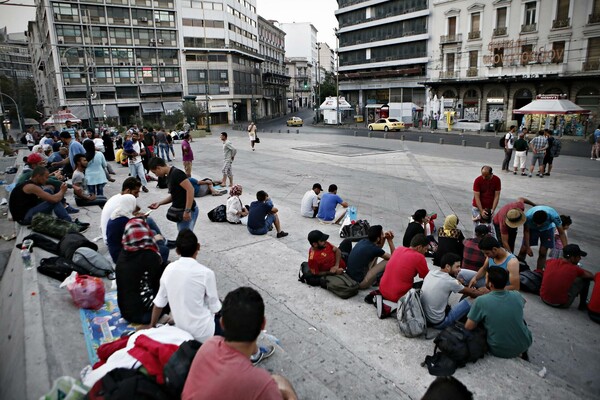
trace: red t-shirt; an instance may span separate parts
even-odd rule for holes
[[[521,201],[517,201],[515,202],[509,203],[504,206],[494,215],[493,220],[493,224],[499,225],[500,229],[500,234],[508,235],[508,231],[509,227],[505,224],[506,214],[512,209],[519,209],[525,212],[525,203]]]
[[[547,303],[555,305],[562,305],[568,303],[568,292],[577,277],[583,276],[584,270],[562,258],[547,260],[540,291],[540,297]]]
[[[414,278],[417,274],[423,279],[430,272],[424,255],[410,248],[400,247],[395,249],[390,259],[387,263],[380,284],[379,290],[385,299],[391,301],[396,302],[412,288]]]
[[[308,261],[309,267],[312,273],[316,274],[329,271],[335,264],[335,252],[333,246],[328,242],[326,242],[326,247],[323,249],[319,249],[315,250],[312,246],[309,251]],[[343,269],[347,268],[343,259],[342,258],[340,261],[340,267]]]
[[[181,400],[199,400],[206,399],[235,400],[239,399],[256,400],[281,400],[282,396],[277,385],[268,372],[261,368],[254,367],[247,356],[227,345],[223,337],[213,336],[206,341],[198,351],[193,361],[181,396]]]
[[[473,186],[473,192],[480,192],[480,198],[481,204],[483,209],[492,208],[495,195],[495,192],[501,190],[501,179],[494,175],[489,179],[484,179],[481,175],[475,179]],[[474,196],[472,203],[473,206],[476,207],[475,197]]]
[[[588,304],[588,310],[593,312],[596,313],[600,314],[600,272],[599,272],[595,274],[595,277],[594,286],[590,300]]]

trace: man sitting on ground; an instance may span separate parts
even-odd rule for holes
[[[380,295],[375,296],[378,318],[384,318],[390,315],[395,309],[395,303],[413,287],[420,287],[421,282],[414,283],[414,279],[416,275],[424,279],[427,276],[429,269],[424,255],[427,251],[429,243],[428,240],[424,234],[417,234],[412,239],[409,247],[402,247],[395,249],[389,261],[388,261],[379,287]]]
[[[479,323],[483,324],[487,331],[487,341],[490,353],[497,357],[504,358],[513,358],[519,356],[528,361],[527,349],[532,345],[532,335],[524,321],[523,308],[525,304],[525,300],[517,290],[505,290],[505,286],[509,277],[508,270],[497,267],[491,267],[487,273],[486,279],[487,287],[491,292],[476,299],[469,313],[465,328],[473,331]]]
[[[394,235],[392,231],[384,232],[381,225],[374,225],[369,228],[368,233],[368,238],[362,239],[353,247],[348,257],[348,263],[347,274],[354,280],[359,283],[359,289],[366,289],[371,287],[378,275],[383,272],[387,264],[395,250]],[[388,254],[383,248],[387,240],[390,251]],[[383,258],[381,262],[377,263],[378,258]]]
[[[346,213],[345,209],[340,215],[336,215],[336,208],[339,203],[344,209],[348,207],[348,203],[344,201],[341,197],[337,195],[337,187],[335,184],[331,184],[328,189],[328,193],[323,194],[319,206],[317,216],[320,220],[328,222],[332,222],[336,224],[340,223]]]
[[[587,253],[581,250],[579,246],[575,244],[569,244],[563,248],[563,257],[558,259],[551,259],[546,262],[546,267],[544,271],[540,294],[541,299],[547,304],[554,307],[563,308],[569,308],[576,298],[580,298],[578,309],[586,311],[587,307],[586,304],[589,290],[590,282],[594,279],[594,275],[589,271],[577,266],[582,257],[587,256]]]
[[[425,278],[423,284],[421,294],[421,301],[428,325],[436,329],[443,329],[466,316],[471,308],[472,298],[480,296],[489,292],[486,288],[476,289],[466,287],[456,279],[460,270],[461,261],[459,256],[453,253],[447,253],[440,259],[440,269],[431,271]],[[452,293],[460,293],[468,296],[452,307],[449,306],[448,302],[449,298]]]
[[[77,205],[81,207],[98,205],[101,209],[106,203],[108,199],[104,196],[99,196],[89,193],[85,176],[85,170],[88,164],[88,161],[85,155],[81,154],[77,154],[75,157],[75,161],[76,167],[72,177],[72,182],[75,201]]]
[[[461,269],[465,269],[474,271],[478,271],[483,265],[486,259],[485,256],[479,248],[479,244],[482,238],[489,234],[489,229],[487,225],[478,225],[475,229],[475,237],[466,239],[463,242],[464,248]]]
[[[258,337],[266,324],[263,299],[257,291],[248,287],[241,287],[229,293],[224,299],[220,323],[224,332],[224,338],[216,336],[207,340],[200,348],[195,356],[189,371],[181,397],[182,400],[225,399],[245,399],[249,400],[270,399],[296,400],[297,397],[290,382],[282,376],[272,375],[260,368],[255,368],[248,359],[256,350]]]
[[[322,190],[320,183],[315,183],[312,187],[312,189],[306,192],[302,198],[300,211],[302,216],[309,218],[314,218],[317,216],[319,205],[320,199],[318,197]]]
[[[308,234],[308,238],[311,248],[309,249],[308,264],[310,270],[313,275],[321,276],[330,275],[338,275],[343,274],[346,268],[346,264],[342,257],[341,250],[327,241],[329,236],[318,230],[313,230]]]
[[[504,249],[494,237],[488,235],[481,239],[479,246],[480,249],[487,259],[485,261],[483,266],[476,272],[468,270],[463,270],[459,273],[458,278],[462,283],[471,287],[480,288],[485,286],[485,275],[488,269],[492,267],[498,267],[507,270],[509,278],[505,286],[505,290],[520,290],[519,260],[511,253]]]
[[[274,224],[277,232],[276,238],[282,238],[289,235],[281,229],[280,222],[278,215],[278,209],[274,206],[267,193],[262,190],[256,193],[257,201],[251,203],[248,216],[247,227],[249,232],[254,235],[264,235],[271,230]]]

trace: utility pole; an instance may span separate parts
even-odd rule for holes
[[[320,115],[319,108],[321,103],[321,99],[320,95],[321,93],[320,88],[321,84],[320,77],[320,57],[321,43],[317,43],[317,48],[318,52],[317,57],[317,74],[316,72],[317,80],[317,94],[318,98],[316,106],[316,115],[317,123],[320,122]]]
[[[341,123],[339,113],[339,103],[340,99],[339,94],[339,33],[337,28],[334,28],[334,30],[336,38],[336,122],[339,126]]]

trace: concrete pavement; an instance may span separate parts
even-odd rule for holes
[[[288,376],[303,399],[419,399],[433,379],[420,364],[434,350],[432,340],[402,338],[394,319],[378,321],[374,308],[362,302],[366,292],[344,301],[321,289],[309,287],[297,281],[298,268],[308,253],[307,233],[314,228],[326,232],[334,244],[340,243],[337,227],[299,217],[300,197],[317,181],[325,187],[336,182],[340,196],[358,208],[359,217],[393,230],[399,244],[410,214],[419,207],[438,212],[440,223],[449,212],[459,215],[466,235],[470,236],[470,206],[472,182],[484,163],[500,167],[500,151],[383,139],[320,134],[275,134],[260,132],[261,142],[252,153],[245,132],[230,132],[230,137],[238,151],[233,167],[235,181],[244,186],[243,203],[251,203],[257,190],[267,190],[279,209],[282,226],[291,236],[277,240],[274,235],[252,236],[241,226],[210,223],[205,212],[226,201],[226,196],[197,199],[201,212],[195,231],[203,246],[198,260],[216,271],[220,296],[241,285],[256,286],[267,303],[267,331],[280,339],[282,349],[264,363],[263,367]],[[0,366],[0,398],[36,398],[50,386],[50,381],[61,375],[76,376],[88,362],[78,314],[66,291],[58,288],[56,282],[22,269],[16,251],[1,283],[0,350],[4,360]],[[513,398],[583,399],[600,398],[600,383],[596,380],[600,365],[599,327],[578,310],[556,310],[542,304],[537,297],[528,295],[525,316],[535,338],[530,353],[531,362],[498,359],[490,356],[457,371],[455,375],[480,399]],[[553,206],[575,220],[568,237],[590,253],[583,265],[597,271],[599,266],[590,264],[600,256],[594,203],[600,192],[598,181],[600,162],[561,156],[552,177],[542,179],[500,174],[503,183],[502,204],[521,196]],[[194,141],[194,177],[221,177],[222,151],[217,133]],[[175,238],[176,226],[165,219],[165,206],[152,214],[168,237]],[[138,203],[143,208],[167,193],[150,185],[150,194],[141,194]],[[99,209],[95,207],[82,211],[81,221],[99,221]],[[86,234],[90,239],[99,235],[99,228],[94,224]],[[111,184],[106,190],[108,196],[118,192],[119,184]],[[127,170],[117,167],[118,183],[127,176]],[[178,145],[174,165],[182,167]],[[548,373],[543,379],[537,373],[546,366]]]

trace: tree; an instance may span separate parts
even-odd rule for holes
[[[181,111],[182,111],[188,122],[190,124],[192,119],[197,122],[199,118],[202,114],[202,111],[195,102],[191,101],[185,101],[182,105]]]
[[[319,105],[323,103],[327,97],[335,97],[337,92],[336,89],[336,79],[334,74],[326,71],[325,76],[320,88],[320,98]]]
[[[38,119],[40,115],[36,113],[38,101],[34,83],[33,79],[18,79],[10,77],[4,75],[0,75],[0,91],[14,99],[19,106],[22,118],[29,118]],[[2,95],[2,104],[4,105],[4,109],[10,120],[17,121],[17,115],[16,108],[13,102]]]
[[[165,113],[162,117],[162,121],[165,127],[165,128],[172,129],[176,127],[178,123],[182,122],[184,117],[184,113],[180,110],[175,110],[169,113]]]

